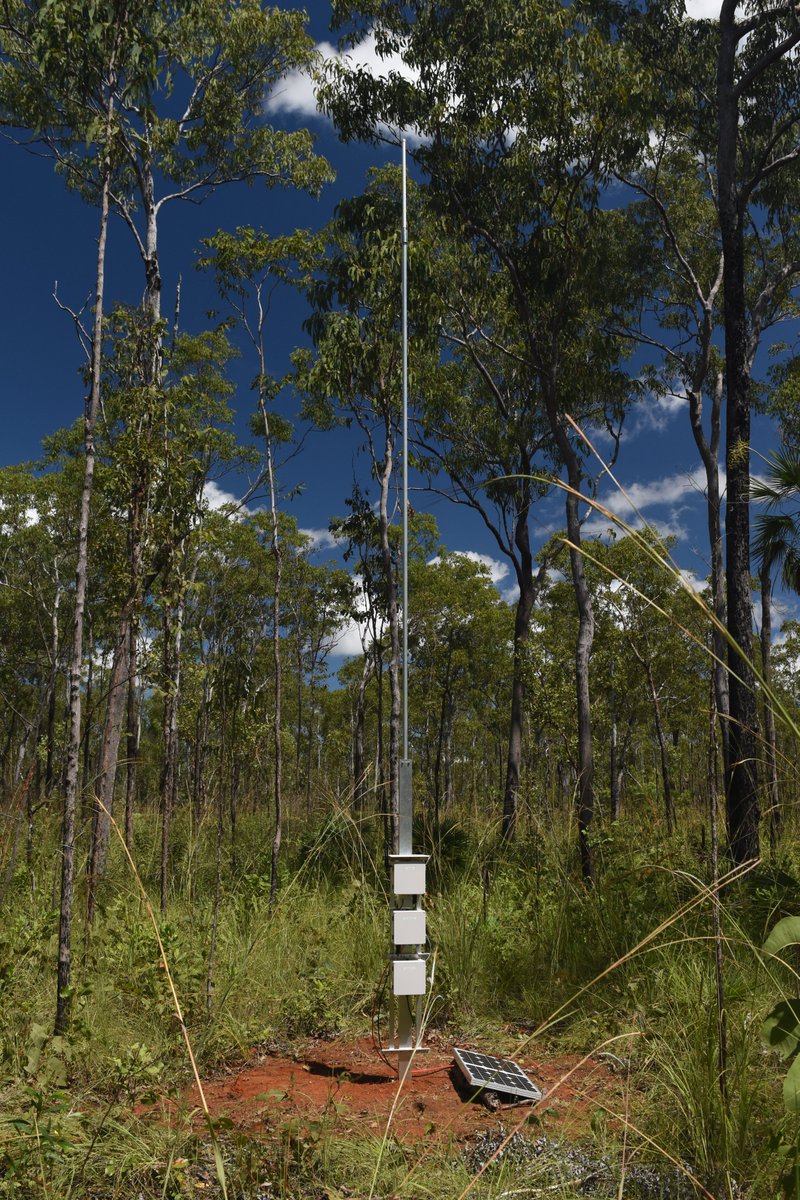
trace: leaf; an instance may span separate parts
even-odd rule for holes
[[[763,953],[771,955],[776,955],[787,946],[800,944],[800,916],[789,916],[780,920],[770,933],[763,946]]]
[[[224,1198],[226,1200],[228,1196],[226,1184],[226,1177],[224,1165],[220,1149],[216,1137],[213,1138],[213,1151],[217,1176]]]
[[[25,1066],[25,1072],[29,1075],[33,1074],[37,1069],[48,1034],[46,1027],[42,1025],[34,1023],[32,1026],[28,1042],[28,1057]]]
[[[762,1038],[769,1047],[778,1050],[784,1058],[788,1058],[800,1048],[800,997],[778,1002],[769,1014],[762,1025]]]
[[[257,1094],[255,1099],[263,1101],[264,1100],[273,1100],[280,1102],[287,1098],[289,1092],[279,1089],[274,1089]]]
[[[785,1077],[783,1087],[784,1104],[787,1110],[794,1112],[800,1112],[800,1055],[794,1060]]]

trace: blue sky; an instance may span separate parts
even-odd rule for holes
[[[38,457],[43,437],[76,419],[82,411],[81,352],[70,320],[51,299],[55,281],[63,302],[78,309],[92,292],[98,214],[65,188],[49,162],[0,139],[0,170],[6,183],[0,194],[0,213],[4,235],[5,286],[0,291],[5,439],[0,462],[13,463]],[[319,228],[328,220],[338,199],[362,190],[369,167],[400,159],[395,149],[340,145],[328,121],[316,113],[309,81],[291,78],[267,104],[269,120],[290,126],[308,125],[318,138],[318,150],[334,164],[338,178],[317,201],[294,192],[239,186],[221,189],[203,205],[174,205],[164,211],[161,238],[164,312],[171,312],[177,278],[182,275],[181,325],[192,332],[203,327],[207,310],[218,305],[211,280],[193,269],[199,240],[217,229],[249,224],[277,234],[300,227]],[[616,474],[649,522],[677,537],[676,556],[683,567],[701,579],[708,573],[708,551],[699,460],[690,432],[685,401],[644,402],[628,418]],[[301,528],[324,531],[331,516],[341,514],[355,474],[365,477],[366,467],[355,430],[311,434],[283,477],[283,486],[305,485],[290,507]],[[477,518],[439,498],[416,494],[414,508],[433,511],[448,548],[499,558],[498,550]],[[117,219],[110,228],[108,300],[136,301],[141,293],[141,268],[130,235]],[[289,352],[304,340],[300,326],[305,312],[300,298],[287,293],[274,308],[268,338],[274,374],[286,369]],[[256,368],[246,357],[235,364],[237,427],[244,439],[254,399],[247,385]],[[309,30],[324,53],[333,53],[328,25],[329,5],[313,3]],[[544,502],[536,516],[542,536],[563,525],[563,504],[558,496]],[[774,442],[770,427],[754,422],[753,449],[764,454]],[[230,476],[216,482],[220,490],[241,495],[247,483]],[[711,16],[720,0],[693,0],[693,16]],[[507,595],[511,580],[505,564],[498,562],[492,573]],[[369,43],[360,52],[362,60],[379,66]],[[618,496],[610,501],[623,516],[626,505]],[[290,414],[295,402],[288,395],[281,402]]]

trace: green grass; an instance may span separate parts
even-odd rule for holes
[[[636,1171],[655,1170],[667,1181],[680,1163],[716,1197],[771,1198],[780,1166],[778,1143],[796,1134],[781,1105],[781,1062],[760,1045],[760,1021],[790,983],[781,969],[763,966],[756,950],[773,919],[798,907],[800,871],[787,829],[779,867],[763,867],[724,893],[725,975],[728,1003],[728,1110],[719,1090],[711,915],[694,809],[686,802],[674,844],[630,814],[618,829],[599,829],[600,878],[594,892],[585,891],[572,867],[569,816],[524,830],[517,846],[501,852],[490,826],[452,822],[436,837],[428,924],[438,953],[431,1021],[451,1038],[466,1036],[510,1049],[540,1027],[530,1053],[589,1053],[611,1040],[606,1061],[620,1073],[627,1109],[599,1100],[575,1148],[576,1162],[605,1164],[607,1194],[617,1194],[624,1146],[630,1164],[623,1195],[646,1194]],[[217,1194],[211,1147],[177,1099],[168,1122],[141,1121],[133,1105],[156,1094],[183,1095],[189,1081],[188,1063],[153,928],[119,846],[114,845],[92,933],[78,920],[74,935],[74,1018],[68,1039],[51,1039],[57,922],[51,903],[56,824],[41,823],[32,864],[20,863],[6,901],[0,949],[0,1196],[121,1198]],[[235,874],[225,850],[211,1013],[206,1012],[206,978],[213,912],[214,824],[177,819],[170,909],[159,928],[201,1073],[246,1055],[254,1044],[341,1032],[364,1034],[387,953],[388,916],[376,823],[357,825],[341,810],[321,826],[290,828],[276,910],[268,909],[269,841],[261,814],[241,815]],[[348,1138],[326,1117],[314,1132],[286,1129],[261,1142],[224,1128],[218,1130],[230,1195],[459,1197],[475,1174],[477,1160],[462,1147],[435,1145],[417,1167],[417,1156],[391,1139]],[[561,1137],[548,1116],[520,1129],[521,1144],[541,1150],[506,1156],[480,1176],[474,1193],[485,1198],[537,1193],[569,1199],[579,1188],[550,1144]],[[145,886],[156,895],[158,826],[154,817],[137,817],[135,855]],[[629,952],[662,924],[662,931],[628,959]]]

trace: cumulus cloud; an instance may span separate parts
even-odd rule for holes
[[[234,494],[222,488],[214,480],[206,480],[203,487],[203,504],[208,510],[217,511],[231,505],[239,506],[239,500]],[[237,519],[241,519],[242,513],[237,511],[234,515]]]
[[[299,532],[310,541],[312,550],[334,549],[338,544],[338,540],[334,534],[327,528],[300,528]]]
[[[488,555],[472,551],[450,551],[451,555],[462,557],[482,566],[487,569],[492,583],[496,585],[503,581],[509,575],[509,568],[507,564]],[[429,565],[435,565],[441,561],[440,555],[429,560]]]
[[[648,526],[665,538],[669,536],[681,541],[688,536],[688,530],[680,519],[682,513],[694,503],[704,496],[706,483],[704,469],[699,467],[694,470],[645,482],[636,482],[625,486],[625,491],[615,491],[601,501],[610,513],[635,530]],[[611,517],[594,511],[582,526],[587,536],[606,537],[610,531],[619,536],[620,531]],[[652,516],[647,509],[669,508],[669,514]],[[720,471],[720,490],[723,494],[726,481],[724,471]]]
[[[633,410],[634,421],[630,431],[630,436],[636,436],[646,432],[663,432],[675,418],[686,409],[688,402],[685,392],[679,390],[669,394],[649,397],[636,404]]]
[[[625,492],[616,491],[603,500],[604,506],[614,514],[626,519],[649,508],[665,505],[674,506],[689,498],[694,499],[703,495],[705,491],[705,471],[701,466],[691,471],[645,482],[636,482],[625,486]],[[724,488],[724,478],[720,472],[720,490]]]
[[[370,645],[369,626],[368,622],[361,622],[354,618],[350,618],[341,624],[332,637],[328,647],[329,657],[336,658],[355,657],[363,655],[365,646]],[[368,599],[363,589],[363,579],[356,574],[354,578],[355,590],[355,608],[358,613],[366,614],[368,610]],[[378,626],[378,635],[382,636],[385,626],[381,621]]]
[[[351,620],[337,630],[329,646],[328,653],[331,658],[341,658],[361,656],[365,650],[361,639],[362,635],[359,625],[355,620]]]
[[[652,529],[663,538],[674,538],[679,541],[685,539],[688,535],[688,530],[676,517],[665,520],[650,518],[646,519],[639,513],[631,516],[622,516],[627,526],[633,530],[640,530],[646,527]],[[622,531],[608,518],[601,514],[597,514],[586,521],[582,527],[584,535],[601,539],[613,536],[620,536]]]
[[[709,587],[708,581],[700,577],[694,572],[689,569],[685,569],[681,568],[679,572],[683,580],[694,592],[701,593],[706,592]]]
[[[375,34],[370,33],[356,46],[346,51],[341,51],[325,40],[315,47],[323,63],[344,62],[352,70],[366,70],[376,78],[386,78],[392,72],[412,81],[418,79],[418,73],[406,63],[400,54],[394,53],[383,57],[377,52]],[[319,110],[315,82],[309,71],[293,70],[288,73],[271,93],[266,102],[265,109],[268,114],[288,114],[306,119],[313,118],[327,119]]]

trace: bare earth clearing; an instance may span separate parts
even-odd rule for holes
[[[281,1127],[291,1121],[312,1122],[327,1116],[339,1135],[383,1135],[391,1118],[390,1132],[405,1142],[422,1138],[463,1141],[503,1122],[512,1126],[523,1119],[532,1106],[502,1106],[497,1114],[472,1099],[452,1061],[450,1045],[442,1039],[429,1042],[430,1052],[418,1057],[415,1077],[403,1088],[392,1117],[398,1089],[395,1074],[379,1057],[369,1037],[353,1040],[308,1040],[291,1056],[256,1050],[248,1063],[231,1068],[203,1083],[206,1099],[213,1118],[227,1118],[239,1129],[256,1133]],[[568,1137],[577,1137],[586,1130],[595,1100],[617,1112],[623,1084],[604,1063],[590,1059],[583,1064],[578,1054],[535,1058],[523,1056],[517,1059],[545,1095],[536,1109],[545,1124]],[[196,1088],[185,1097],[200,1110]],[[160,1106],[148,1110],[158,1119]]]

